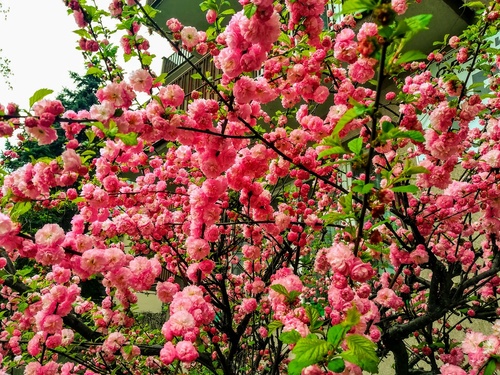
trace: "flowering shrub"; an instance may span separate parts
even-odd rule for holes
[[[0,207],[0,279],[1,287],[0,374],[21,366],[26,374],[192,373],[197,374],[280,374],[301,375],[377,373],[380,360],[392,352],[396,374],[493,374],[500,361],[499,251],[500,211],[500,51],[491,43],[499,25],[499,2],[471,2],[478,21],[428,55],[409,49],[413,37],[429,26],[431,15],[406,16],[409,0],[347,0],[336,15],[324,0],[241,0],[241,9],[229,10],[226,1],[207,0],[200,5],[211,27],[203,32],[172,18],[162,28],[155,23],[155,10],[134,0],[113,0],[106,10],[83,0],[64,1],[75,20],[89,73],[106,82],[97,92],[98,104],[78,112],[68,111],[43,88],[32,96],[28,108],[5,102],[0,108],[2,135],[22,131],[43,145],[56,141],[59,127],[66,133],[66,151],[54,160],[40,159],[3,174]],[[150,68],[154,57],[144,33],[147,28],[162,35],[184,57],[186,52],[210,55],[221,75],[209,76],[193,65],[207,93],[187,92]],[[154,290],[167,316],[161,329],[145,326],[136,309],[139,292]],[[29,228],[19,219],[33,210],[56,210],[70,203],[75,208],[70,222]],[[80,291],[87,280],[97,280],[105,290],[102,301],[86,300]],[[118,57],[139,62],[140,68],[127,71],[118,64]],[[478,332],[474,321],[488,321],[489,331]],[[473,84],[472,74],[480,73],[484,79]],[[116,22],[111,30],[103,20],[109,17]],[[111,41],[118,34],[119,46]]]

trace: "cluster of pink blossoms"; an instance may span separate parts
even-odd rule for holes
[[[278,38],[280,31],[280,24],[278,12],[274,11],[271,1],[261,1],[257,8],[257,12],[249,19],[240,11],[232,17],[225,31],[218,36],[218,42],[226,47],[222,49],[218,55],[214,57],[214,62],[216,66],[223,71],[224,75],[223,79],[227,81],[235,78],[243,72],[251,72],[259,69],[267,57],[267,52]],[[259,12],[260,8],[265,8],[266,12]]]
[[[204,294],[201,288],[193,285],[185,287],[182,291],[177,292],[171,297],[167,299],[171,299],[170,308],[170,316],[163,326],[161,331],[167,341],[160,353],[160,358],[163,363],[169,364],[178,359],[183,362],[190,362],[195,360],[199,354],[193,344],[198,337],[201,327],[207,325],[212,322],[215,316],[215,312],[212,305],[204,299]],[[182,337],[175,346],[171,341],[177,337]]]

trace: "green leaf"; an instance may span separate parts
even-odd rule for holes
[[[308,317],[310,324],[311,327],[313,327],[318,320],[320,316],[320,315],[317,309],[310,305],[307,305],[305,308],[307,317]]]
[[[360,137],[353,139],[348,143],[348,147],[354,154],[359,155],[361,152],[363,145],[363,139]]]
[[[329,156],[333,154],[345,154],[346,152],[346,150],[341,146],[335,146],[330,148],[329,148],[322,151],[318,154],[318,159],[325,158],[323,157]]]
[[[20,302],[22,303],[19,303],[17,307],[18,311],[22,313],[23,312],[24,312],[29,305],[25,302]]]
[[[484,370],[483,375],[493,375],[496,369],[497,361],[493,359],[490,359],[487,364]]]
[[[422,166],[413,166],[406,169],[402,172],[406,175],[410,175],[424,173],[429,174],[430,172],[428,169]]]
[[[30,210],[32,206],[32,202],[26,201],[16,202],[12,209],[10,213],[10,215],[11,219],[15,221],[22,215]]]
[[[463,6],[468,7],[472,9],[480,10],[485,8],[485,4],[484,4],[480,1],[470,1],[472,2],[468,2],[464,4],[463,5]]]
[[[409,29],[412,33],[416,33],[423,30],[426,30],[432,18],[432,14],[421,14],[405,19],[407,25],[408,25]]]
[[[118,133],[117,132],[116,137],[123,141],[124,144],[129,146],[133,146],[138,144],[137,138],[139,134],[132,132],[126,134]]]
[[[411,50],[404,53],[398,58],[396,63],[399,64],[416,61],[419,60],[425,60],[427,57],[427,55],[419,51],[415,50]]]
[[[286,299],[287,302],[290,303],[294,302],[296,299],[296,298],[300,296],[301,292],[297,291],[290,291]]]
[[[378,1],[374,0],[347,0],[342,6],[342,13],[358,13],[369,10],[373,10],[376,6]]]
[[[289,292],[288,291],[283,285],[279,284],[274,284],[270,286],[271,289],[278,293],[283,295],[287,297],[289,296]]]
[[[335,358],[328,362],[327,368],[331,371],[335,373],[341,373],[344,371],[345,367],[345,363],[343,359],[341,358]]]
[[[146,66],[150,66],[152,62],[155,55],[146,54],[142,54],[141,57],[141,63]]]
[[[267,328],[268,332],[269,336],[270,335],[275,331],[280,328],[284,326],[284,325],[281,321],[275,320],[270,323],[269,324]]]
[[[341,325],[343,324],[339,324],[334,326],[330,327],[327,333],[327,341],[335,348],[337,348],[340,344],[351,327],[345,326]]]
[[[87,70],[86,75],[93,75],[99,77],[103,75],[104,73],[104,71],[97,67],[91,67]]]
[[[85,134],[87,137],[89,142],[92,143],[95,138],[96,135],[95,134],[91,129],[87,129],[86,131],[85,129]]]
[[[408,138],[421,143],[425,142],[425,139],[422,133],[418,131],[414,130],[411,130],[407,131],[397,132],[394,138]]]
[[[142,6],[147,15],[151,18],[155,18],[155,17],[158,12],[158,10],[154,9],[154,8],[147,4],[146,4]]]
[[[382,131],[385,133],[387,133],[393,129],[394,129],[394,125],[390,122],[388,121],[384,121],[382,124]]]
[[[306,338],[303,338],[298,341],[292,351],[295,356],[294,360],[301,364],[303,368],[316,363],[324,359],[328,352],[333,349],[332,345],[328,342],[324,340],[319,339],[316,337],[311,335]]]
[[[234,9],[228,9],[223,11],[219,14],[222,15],[231,15],[236,13]]]
[[[351,328],[359,323],[361,315],[357,308],[354,306],[347,311],[345,320],[340,324],[342,325]]]
[[[333,136],[337,136],[348,123],[358,117],[359,117],[364,114],[368,111],[368,108],[364,106],[360,105],[356,105],[345,112],[343,115],[339,120],[335,126],[334,130],[332,134]]]
[[[291,330],[291,331],[284,332],[279,336],[279,340],[286,344],[296,344],[302,337],[299,332],[295,330]]]
[[[155,78],[153,82],[154,84],[158,83],[162,83],[162,84],[164,83],[166,78],[168,74],[169,73],[163,73],[161,74],[157,77]]]
[[[353,218],[355,217],[351,214],[347,214],[336,212],[332,212],[334,213],[329,213],[321,217],[321,219],[325,221],[325,224],[332,224],[339,221],[344,220],[348,218]]]
[[[375,185],[373,183],[369,183],[363,186],[362,187],[361,191],[359,191],[363,194],[368,194]]]
[[[17,271],[16,274],[23,277],[27,276],[32,273],[33,269],[33,267],[26,267],[22,269]]]
[[[302,369],[307,366],[302,365],[302,364],[294,359],[289,363],[287,368],[288,374],[289,375],[301,375]]]
[[[342,196],[339,198],[339,202],[340,202],[343,208],[345,213],[351,213],[352,211],[352,192],[350,192],[344,196]]]
[[[250,3],[244,6],[244,15],[249,19],[255,14],[257,10],[257,6],[255,4],[251,3]]]
[[[195,80],[201,80],[202,78],[201,74],[197,73],[195,73],[191,75],[191,78]]]
[[[46,96],[54,92],[52,91],[54,90],[43,88],[38,90],[30,97],[29,102],[29,106],[30,108],[37,102],[41,100]]]
[[[348,361],[357,365],[363,370],[372,373],[378,373],[378,367],[379,359],[376,354],[376,344],[362,335],[354,334],[347,336],[346,340],[349,350],[341,353],[341,357]]]
[[[405,185],[403,186],[396,186],[389,189],[393,191],[393,192],[400,193],[411,193],[416,194],[419,190],[417,186],[413,185]]]

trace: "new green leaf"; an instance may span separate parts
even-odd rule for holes
[[[37,102],[41,100],[46,96],[54,92],[52,91],[54,90],[43,88],[38,90],[30,97],[29,102],[30,109],[36,102]]]

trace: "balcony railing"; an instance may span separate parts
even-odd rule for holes
[[[186,67],[187,64],[183,64],[184,71],[171,80],[167,79],[168,84],[176,84],[183,88],[184,92],[188,94],[193,91],[197,91],[201,93],[200,97],[207,99],[216,99],[217,96],[208,84],[199,79],[193,79],[193,75],[197,73],[196,69],[190,65]],[[210,54],[206,54],[194,63],[203,74],[212,79],[216,79],[216,77],[222,74],[222,71],[215,67],[212,61],[212,57]],[[188,104],[189,96],[187,94],[186,97],[182,108],[186,110]]]

